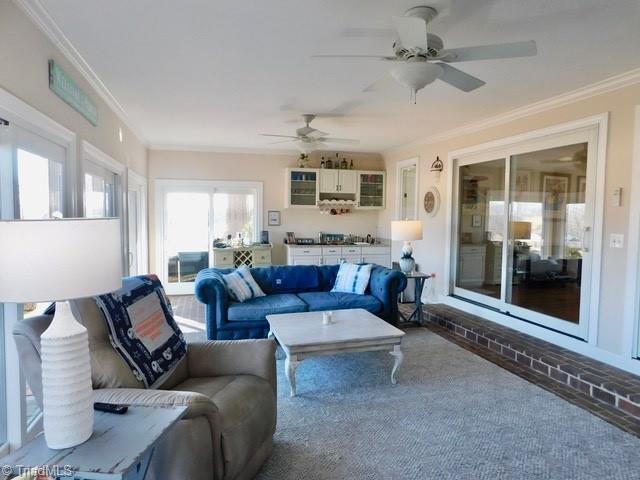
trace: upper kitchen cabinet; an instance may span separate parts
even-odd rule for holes
[[[357,191],[357,171],[350,170],[328,169],[319,169],[320,181],[320,193],[331,193],[350,194],[355,195]]]
[[[288,168],[286,172],[287,187],[285,191],[286,195],[286,208],[316,208],[317,204],[319,191],[318,184],[318,169],[304,168]]]
[[[385,172],[375,171],[357,171],[358,192],[357,199],[359,208],[366,209],[385,209]]]

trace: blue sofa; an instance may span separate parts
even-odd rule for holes
[[[276,266],[255,268],[251,268],[252,275],[266,295],[241,303],[232,301],[228,296],[222,283],[216,276],[229,273],[234,269],[206,269],[199,272],[196,278],[195,291],[197,299],[206,305],[206,333],[208,339],[232,339],[263,338],[267,336],[269,329],[265,316],[269,314],[362,308],[395,325],[398,317],[397,302],[398,295],[406,286],[406,277],[400,272],[374,265],[372,269],[369,285],[364,295],[331,292],[339,268],[338,264],[325,266]]]

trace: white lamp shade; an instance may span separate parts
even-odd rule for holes
[[[122,287],[122,254],[120,220],[116,218],[99,219],[65,219],[0,221],[0,302],[17,303],[63,300],[92,296],[117,290]]]
[[[422,221],[416,220],[406,220],[402,221],[391,221],[391,236],[393,241],[405,241],[422,240],[423,236],[423,230]]]

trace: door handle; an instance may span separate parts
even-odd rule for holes
[[[591,234],[591,227],[587,226],[585,226],[583,230],[583,239],[582,237],[583,251],[586,253],[590,252]]]

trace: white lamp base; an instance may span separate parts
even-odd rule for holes
[[[402,257],[399,261],[399,265],[402,272],[409,273],[413,271],[415,267],[415,261],[412,257],[413,249],[411,244],[409,241],[405,241],[402,248]]]
[[[42,379],[43,395],[43,419],[45,438],[48,447],[52,449],[63,449],[81,444],[92,435],[94,418],[90,360],[87,330],[73,318],[68,302],[57,302],[55,316],[50,326],[41,336]]]

